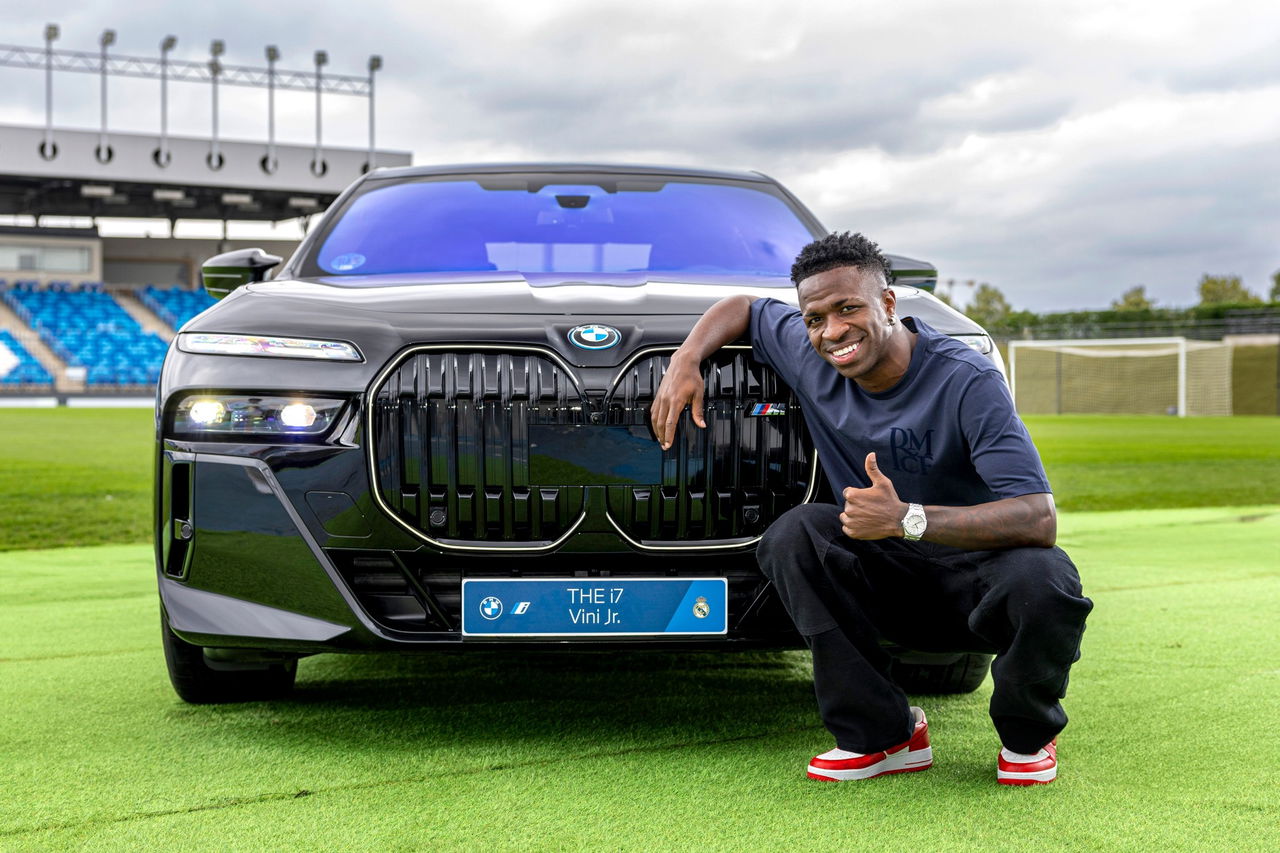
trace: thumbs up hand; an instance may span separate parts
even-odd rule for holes
[[[843,495],[845,502],[844,509],[840,516],[843,532],[850,538],[870,540],[899,536],[902,532],[901,521],[907,510],[907,505],[900,500],[890,479],[880,471],[873,451],[866,456],[865,469],[871,483],[870,487],[861,489],[850,487],[844,488]]]

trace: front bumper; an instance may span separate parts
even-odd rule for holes
[[[434,548],[409,534],[380,510],[374,498],[354,412],[351,430],[328,445],[162,441],[158,449],[157,566],[160,594],[174,632],[187,642],[208,647],[265,649],[294,653],[382,651],[519,644],[524,646],[791,647],[799,642],[781,606],[757,568],[751,547],[718,553],[639,553],[612,531],[585,525],[553,553],[457,553]],[[729,589],[729,631],[722,637],[675,637],[563,639],[462,638],[460,612],[462,579],[480,577],[587,577],[726,577]]]

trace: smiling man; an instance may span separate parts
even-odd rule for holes
[[[990,713],[1003,746],[996,759],[1000,784],[1027,785],[1054,781],[1057,771],[1056,737],[1068,721],[1060,703],[1092,603],[1083,596],[1076,567],[1055,545],[1057,514],[1039,455],[1015,411],[1001,372],[981,355],[911,317],[898,317],[888,262],[873,243],[859,234],[832,234],[803,248],[792,269],[800,310],[773,299],[731,296],[710,308],[675,354],[651,409],[654,430],[664,449],[670,446],[683,408],[704,429],[702,361],[721,347],[748,334],[755,357],[775,370],[797,395],[838,506],[806,503],[790,511],[768,528],[756,556],[811,650],[819,712],[837,747],[810,760],[808,776],[836,782],[926,769],[933,764],[927,720],[891,679],[883,638],[916,650],[995,653]]]

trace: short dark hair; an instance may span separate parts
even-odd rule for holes
[[[892,268],[886,256],[880,252],[878,245],[859,233],[833,233],[807,244],[799,253],[791,269],[791,279],[796,286],[808,277],[840,267],[855,267],[864,271],[882,273],[886,284],[892,282]]]

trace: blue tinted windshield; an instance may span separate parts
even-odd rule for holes
[[[378,182],[349,202],[311,261],[321,275],[359,275],[420,272],[505,271],[525,273],[691,273],[787,276],[797,252],[814,237],[792,208],[767,185],[735,184],[638,177],[591,183],[545,183],[562,178],[542,175],[537,182],[496,175],[492,180],[424,180],[379,186]]]

